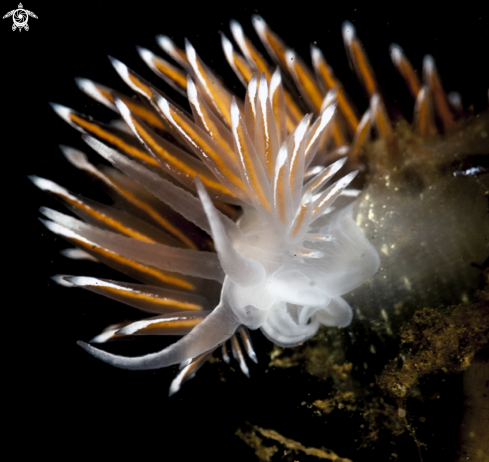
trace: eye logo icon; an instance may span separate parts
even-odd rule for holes
[[[3,16],[3,19],[7,18],[12,16],[13,20],[12,30],[14,31],[18,29],[20,33],[23,27],[27,31],[29,30],[28,21],[29,16],[37,19],[38,17],[32,12],[23,8],[23,6],[20,2],[17,9],[9,12]]]

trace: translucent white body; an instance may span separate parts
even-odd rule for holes
[[[306,257],[297,251],[298,243],[288,242],[285,236],[264,222],[261,217],[252,211],[243,215],[238,225],[243,234],[232,239],[233,245],[242,256],[258,263],[264,270],[254,286],[246,286],[226,275],[222,296],[242,324],[252,329],[260,328],[269,339],[278,345],[285,347],[294,346],[307,340],[315,335],[320,325],[344,327],[350,324],[352,317],[352,309],[340,296],[362,284],[376,273],[380,264],[378,254],[357,226],[353,218],[353,204],[339,211],[323,217],[314,223],[309,237],[304,231],[298,246],[317,253],[318,258]]]

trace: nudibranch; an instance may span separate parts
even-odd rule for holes
[[[162,351],[138,357],[117,356],[80,341],[90,354],[114,366],[127,369],[153,369],[179,364],[182,368],[169,389],[172,394],[204,364],[217,347],[222,346],[223,359],[229,363],[227,341],[244,374],[248,373],[243,351],[256,362],[248,329],[259,329],[276,345],[287,347],[299,345],[315,335],[320,325],[348,327],[354,312],[344,297],[355,289],[369,291],[367,282],[378,272],[381,262],[378,251],[364,233],[361,190],[348,188],[351,183],[359,185],[360,153],[374,130],[386,153],[385,163],[394,164],[402,153],[374,74],[352,24],[343,24],[343,36],[350,61],[370,99],[369,109],[360,117],[320,50],[312,46],[313,71],[276,36],[260,16],[253,17],[254,28],[277,68],[261,55],[236,21],[231,21],[231,33],[240,51],[221,33],[222,45],[227,61],[247,90],[243,101],[226,88],[200,58],[188,40],[181,50],[167,36],[159,36],[156,41],[175,63],[168,62],[147,49],[137,48],[141,57],[153,72],[188,100],[189,109],[182,108],[161,91],[116,59],[110,58],[117,73],[139,97],[132,98],[87,79],[76,79],[81,90],[123,117],[107,125],[58,104],[52,106],[59,116],[82,133],[85,142],[112,165],[94,166],[83,152],[65,146],[61,149],[69,162],[101,182],[116,200],[117,206],[108,206],[74,194],[47,179],[31,177],[35,185],[59,198],[79,219],[42,207],[44,226],[78,246],[63,252],[67,257],[101,262],[141,282],[135,283],[62,275],[53,278],[62,286],[83,288],[120,301],[154,316],[109,327],[90,343],[138,335],[177,335],[183,337]],[[391,56],[417,102],[412,131],[421,138],[436,133],[437,123],[446,129],[454,120],[432,58],[426,58],[422,84],[400,47],[392,46]]]

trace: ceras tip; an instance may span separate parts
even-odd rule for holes
[[[136,46],[136,50],[141,58],[147,65],[151,67],[152,63],[156,56],[151,51],[146,48],[140,46]]]
[[[75,287],[75,284],[74,284],[65,278],[67,278],[71,277],[68,275],[53,275],[55,276],[51,276],[51,279],[58,284],[64,287],[66,287],[70,288]]]
[[[66,122],[78,130],[80,130],[80,128],[75,125],[72,121],[70,116],[76,113],[76,112],[72,110],[72,109],[62,105],[56,103],[52,103],[50,102],[49,104],[59,117],[60,117]]]
[[[346,45],[350,45],[352,41],[356,38],[356,30],[352,23],[348,21],[344,21],[342,25],[342,33],[343,39]]]
[[[396,67],[399,67],[405,58],[404,52],[402,48],[398,45],[394,43],[392,43],[389,48],[390,55],[391,59]]]

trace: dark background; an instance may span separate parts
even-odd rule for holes
[[[394,41],[402,46],[418,70],[425,52],[434,55],[446,90],[460,91],[465,105],[474,104],[477,110],[487,106],[489,16],[476,5],[427,10],[424,4],[402,3],[386,8],[365,6],[367,2],[323,2],[298,4],[293,8],[269,7],[256,2],[242,2],[223,8],[209,2],[201,4],[139,1],[126,6],[119,2],[86,1],[74,4],[25,0],[24,7],[38,15],[38,19],[29,18],[30,31],[11,31],[11,17],[0,22],[3,93],[2,156],[4,299],[4,382],[8,383],[3,405],[16,411],[6,417],[20,453],[50,454],[53,459],[72,459],[71,454],[117,456],[133,453],[140,459],[181,460],[212,456],[212,460],[253,460],[253,452],[233,434],[238,426],[247,420],[265,427],[291,420],[291,409],[299,409],[294,386],[286,374],[268,381],[266,367],[271,346],[258,332],[254,337],[261,365],[252,368],[251,380],[219,364],[205,367],[170,400],[166,394],[177,367],[147,372],[120,371],[95,360],[75,345],[76,340],[88,340],[110,323],[135,315],[133,311],[89,293],[59,287],[49,279],[56,273],[112,276],[90,263],[68,261],[59,255],[59,250],[69,247],[44,229],[36,219],[41,204],[62,209],[55,201],[32,186],[25,176],[33,174],[50,178],[75,191],[103,200],[84,175],[69,167],[56,146],[61,143],[84,148],[78,133],[58,118],[48,106],[48,101],[58,102],[108,122],[112,115],[78,91],[72,79],[79,75],[127,92],[106,57],[109,53],[158,85],[158,81],[138,58],[133,45],[141,45],[159,53],[153,37],[162,32],[182,46],[184,36],[191,40],[202,58],[242,95],[243,87],[228,68],[220,47],[219,30],[229,35],[228,20],[237,18],[257,46],[258,41],[250,22],[251,13],[261,14],[271,27],[308,61],[309,44],[316,41],[362,112],[368,103],[349,68],[341,39],[341,24],[346,18],[354,23],[375,68],[389,103],[396,105],[410,118],[412,105],[407,90],[389,62],[388,45]],[[18,0],[3,2],[1,15],[17,7]],[[138,345],[127,345],[128,352],[137,352]],[[300,428],[300,420],[288,424]],[[326,434],[322,444],[329,445]]]

